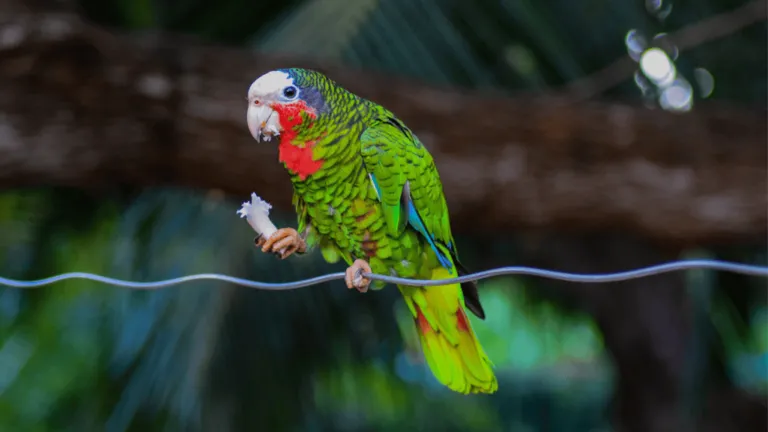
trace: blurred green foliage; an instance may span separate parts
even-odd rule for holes
[[[436,382],[424,364],[411,320],[393,289],[360,297],[335,284],[285,292],[255,292],[214,282],[199,282],[152,292],[132,291],[84,281],[65,281],[48,290],[0,290],[0,361],[4,375],[0,377],[0,430],[102,430],[132,430],[142,427],[198,428],[217,416],[217,404],[247,404],[231,427],[236,431],[250,424],[282,429],[314,420],[334,430],[372,427],[390,431],[416,423],[440,430],[494,430],[518,416],[503,416],[488,398],[468,399],[448,392]],[[2,252],[3,274],[18,278],[35,278],[75,270],[137,280],[161,279],[199,272],[221,272],[264,280],[289,280],[336,270],[313,255],[282,263],[251,250],[251,229],[235,215],[236,203],[186,192],[162,190],[144,193],[126,200],[92,200],[74,191],[7,193],[0,195],[1,225],[14,241]],[[610,394],[610,379],[599,336],[587,317],[560,317],[551,305],[527,299],[525,290],[512,279],[499,279],[484,286],[484,299],[489,317],[484,323],[471,319],[498,368],[507,402],[529,398],[531,393],[560,403],[578,417],[592,411],[591,424],[601,423],[600,409]],[[58,220],[62,207],[75,202],[91,222],[80,223]],[[562,428],[574,421],[565,416]],[[275,220],[290,224],[287,216]]]
[[[568,313],[532,294],[519,280],[506,277],[481,283],[488,320],[472,322],[497,369],[501,384],[498,396],[468,398],[450,393],[435,382],[423,362],[414,329],[394,289],[360,296],[335,283],[286,292],[256,292],[215,282],[197,282],[153,292],[130,291],[89,282],[69,281],[32,292],[0,288],[0,431],[253,430],[548,430],[567,431],[603,430],[608,427],[607,403],[613,390],[614,373],[594,323],[587,315]],[[675,3],[670,17],[662,23],[651,18],[642,2],[570,1],[363,0],[350,2],[328,0],[183,2],[141,0],[79,1],[88,17],[103,24],[130,30],[158,29],[190,33],[222,43],[335,59],[346,64],[437,82],[500,91],[539,90],[563,85],[626,55],[623,37],[631,27],[651,34],[671,31],[743,2],[720,0]],[[88,271],[125,279],[154,280],[194,273],[218,272],[267,281],[286,281],[342,269],[312,255],[281,262],[253,250],[251,229],[234,214],[240,204],[202,193],[164,189],[96,196],[67,189],[10,191],[0,194],[0,274],[17,279],[38,278],[69,271]],[[733,300],[726,287],[744,287],[744,279],[720,283],[708,272],[691,281],[692,291],[700,292],[704,319],[725,342],[725,356],[734,379],[753,390],[766,392],[768,361],[768,313],[748,301],[746,311]],[[765,103],[766,82],[765,48],[764,23],[681,55],[679,61],[684,72],[698,66],[709,68],[717,81],[715,96],[747,103]],[[602,96],[641,100],[631,79]],[[277,214],[277,225],[295,225],[292,214]],[[461,237],[461,250],[472,250],[478,241]],[[765,263],[765,256],[749,252],[741,258]]]

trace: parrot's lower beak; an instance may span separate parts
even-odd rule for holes
[[[278,114],[272,108],[266,104],[257,105],[249,104],[247,115],[247,122],[250,132],[257,142],[261,141],[262,137],[266,141],[270,141],[273,136],[279,136],[281,127]]]

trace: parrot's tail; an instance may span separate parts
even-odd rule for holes
[[[498,388],[498,383],[492,369],[492,364],[483,349],[472,328],[466,313],[460,302],[461,288],[459,284],[421,288],[413,287],[399,287],[405,298],[406,302],[413,313],[417,329],[426,361],[437,380],[454,391],[465,394],[472,393],[494,393]],[[432,279],[446,279],[454,276],[447,269],[440,267],[433,271]]]

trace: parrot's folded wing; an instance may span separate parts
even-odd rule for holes
[[[393,234],[397,234],[409,225],[425,237],[437,255],[442,265],[449,269],[453,267],[451,256],[455,253],[448,215],[448,211],[439,176],[432,157],[423,145],[400,121],[393,117],[388,117],[369,127],[361,136],[361,149],[364,163],[381,202],[387,225]]]
[[[441,264],[447,269],[457,268],[458,273],[467,273],[459,261],[450,226],[449,214],[438,172],[431,155],[414,134],[401,122],[393,116],[387,116],[367,128],[361,136],[361,151],[366,169],[381,202],[388,229],[395,234],[410,226],[424,237],[435,252]],[[479,300],[476,284],[472,281],[460,284],[467,307],[478,317],[484,318],[485,314]]]

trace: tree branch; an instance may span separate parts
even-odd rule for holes
[[[283,209],[290,208],[290,185],[283,167],[277,162],[275,143],[255,143],[245,125],[245,91],[255,77],[273,68],[295,65],[320,69],[352,91],[392,109],[417,133],[433,154],[440,171],[456,231],[474,232],[539,228],[566,230],[626,229],[661,241],[677,243],[734,240],[766,233],[766,147],[765,112],[699,103],[693,113],[678,115],[619,104],[578,103],[551,97],[510,99],[435,87],[318,62],[211,46],[169,35],[135,37],[110,33],[67,15],[16,15],[0,18],[0,188],[56,184],[90,189],[124,184],[137,186],[170,185],[221,190],[244,198],[253,190]]]
[[[727,13],[722,13],[683,28],[669,36],[670,40],[680,52],[699,46],[705,43],[723,38],[751,25],[766,20],[766,0],[756,0]],[[637,68],[637,64],[628,56],[624,56],[612,64],[594,73],[568,84],[563,90],[577,100],[587,100],[620,84],[631,77]]]

